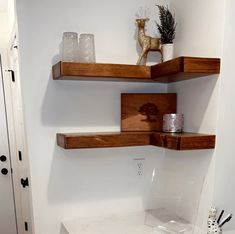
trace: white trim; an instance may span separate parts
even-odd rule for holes
[[[8,123],[9,140],[10,154],[13,172],[13,184],[15,199],[16,214],[18,233],[21,234],[34,234],[34,227],[32,215],[32,207],[31,186],[29,187],[23,188],[20,183],[20,179],[23,178],[28,177],[30,182],[30,177],[28,156],[23,117],[22,102],[19,73],[19,65],[18,60],[19,58],[17,49],[13,49],[12,44],[13,43],[17,42],[17,29],[16,25],[15,25],[8,50],[3,51],[3,71],[10,69],[14,70],[11,66],[12,60],[13,62],[13,57],[17,58],[17,64],[15,64],[18,71],[16,78],[16,82],[13,84],[11,80],[10,74],[8,72],[4,72],[3,77],[4,88],[5,92],[6,106],[6,112]],[[19,161],[18,152],[19,150],[22,151],[23,159],[22,161]],[[28,231],[25,231],[24,221],[28,221]],[[17,100],[13,99],[17,96]]]
[[[3,71],[3,80],[5,99],[6,108],[7,124],[8,130],[9,146],[10,150],[11,166],[13,170],[13,175],[12,173],[13,181],[13,185],[15,197],[15,201],[16,215],[18,232],[21,233],[23,232],[21,231],[23,226],[21,227],[19,220],[22,220],[21,211],[21,201],[18,183],[19,179],[18,174],[18,168],[17,163],[15,157],[12,157],[12,155],[16,155],[15,139],[14,130],[14,125],[12,109],[12,102],[10,84],[10,74],[4,71],[8,69],[8,61],[7,50],[1,50],[2,63]]]

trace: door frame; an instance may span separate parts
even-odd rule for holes
[[[5,96],[5,92],[3,80],[3,72],[4,74],[3,65],[2,51],[0,48],[0,84],[0,95],[2,100],[1,101],[1,123],[2,129],[0,129],[1,133],[1,135],[3,138],[1,144],[2,145],[1,154],[5,156],[6,158],[5,162],[1,163],[1,168],[5,168],[9,171],[4,175],[6,176],[2,175],[0,176],[7,177],[2,180],[1,180],[4,184],[4,180],[8,180],[7,182],[5,181],[7,183],[7,187],[2,188],[7,190],[3,190],[3,197],[5,197],[6,198],[2,200],[3,204],[3,211],[2,215],[4,216],[2,221],[4,226],[8,224],[9,226],[8,222],[4,223],[4,221],[7,217],[8,215],[12,215],[15,217],[9,217],[9,219],[14,219],[14,226],[16,227],[3,227],[3,229],[16,234],[18,233],[17,224],[16,213],[15,194],[14,196],[13,179],[12,166],[10,149],[9,142],[9,136],[7,122],[6,105]],[[7,216],[5,216],[4,206],[5,205],[6,206],[6,210]],[[10,220],[8,221],[13,225],[12,221]],[[9,204],[12,207],[8,207]],[[4,231],[1,229],[0,227],[0,231]],[[13,228],[15,229],[13,232]],[[4,193],[6,192],[7,194]]]
[[[13,100],[13,96],[12,79],[11,74],[7,70],[11,69],[10,59],[13,47],[13,44],[18,36],[17,28],[15,25],[9,45],[9,48],[4,50],[0,50],[1,55],[2,59],[3,75],[3,84],[5,100],[6,112],[7,123],[9,143],[10,155],[12,169],[13,187],[15,203],[16,219],[17,224],[18,234],[33,234],[34,232],[33,214],[32,203],[32,198],[30,178],[29,162],[25,129],[23,125],[21,136],[24,142],[20,148],[22,150],[19,150],[19,146],[17,143],[17,129],[15,118],[15,114],[13,102],[17,100]],[[21,179],[27,177],[29,181],[29,186],[24,188],[21,184]],[[19,151],[24,151],[23,152],[23,160],[19,160]],[[16,79],[20,87],[20,71]],[[16,52],[19,60],[19,54],[17,49]],[[24,125],[24,116],[22,116],[22,121]],[[20,64],[19,63],[15,65],[19,68]],[[22,98],[20,93],[19,98]]]

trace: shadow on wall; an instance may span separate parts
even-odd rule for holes
[[[73,205],[74,209],[79,206],[77,213],[78,217],[97,214],[94,209],[90,215],[87,207],[94,206],[98,204],[102,204],[103,210],[109,210],[109,212],[125,209],[149,209],[164,208],[194,223],[196,218],[202,189],[206,175],[212,159],[213,150],[203,151],[193,151],[181,152],[169,151],[164,156],[164,150],[156,147],[135,147],[108,149],[65,150],[55,146],[51,167],[48,188],[48,202],[52,205],[65,204],[69,206],[69,204]],[[135,158],[145,158],[144,163],[144,173],[142,177],[136,176],[136,167]]]
[[[60,203],[81,202],[90,202],[117,199],[125,199],[134,198],[138,199],[140,204],[146,208],[150,208],[154,205],[148,203],[154,201],[151,192],[154,185],[153,177],[153,171],[159,170],[162,164],[164,150],[159,148],[149,147],[135,147],[119,148],[95,149],[65,150],[55,146],[51,167],[50,176],[48,187],[48,197],[49,203],[56,204]],[[136,161],[135,159],[144,158],[144,172],[142,176],[137,176],[137,168]]]
[[[188,219],[193,220],[197,211],[198,202],[204,181],[204,177],[208,170],[213,150],[188,152],[166,151],[156,147],[139,147],[96,149],[64,150],[51,141],[54,146],[52,150],[49,180],[47,187],[47,193],[48,203],[52,205],[66,205],[68,210],[73,209],[80,215],[86,214],[91,216],[95,211],[90,214],[87,208],[92,206],[96,203],[111,201],[102,207],[103,210],[126,210],[130,207],[149,209],[165,207]],[[102,127],[119,126],[120,122],[120,92],[165,92],[166,85],[155,84],[133,84],[118,82],[57,81],[53,81],[50,75],[42,106],[42,122],[44,126],[53,126],[56,130],[68,127],[94,129],[98,126]],[[213,106],[210,102],[216,86],[216,79],[203,79],[199,81],[188,81],[172,85],[181,87],[179,99],[180,105],[189,98],[195,101],[195,106],[186,102],[184,106],[187,120],[187,127],[193,117],[192,123],[196,122],[195,129],[200,128],[204,117],[208,111],[206,107],[210,106],[209,110],[213,113]],[[145,158],[144,174],[141,178],[136,175],[136,168],[133,162],[135,158]],[[184,89],[189,86],[194,87],[196,90]],[[195,116],[188,115],[192,112]],[[51,134],[55,137],[55,132]]]
[[[67,230],[66,229],[62,223],[61,225],[60,234],[69,234]]]
[[[84,127],[107,126],[107,127],[120,125],[120,93],[124,92],[135,93],[142,92],[158,93],[156,92],[163,93],[166,91],[166,84],[140,83],[114,82],[104,82],[100,81],[96,82],[92,81],[54,81],[52,78],[52,73],[48,78],[48,83],[41,109],[42,117],[42,123],[47,126],[56,126],[58,127],[63,126],[67,127],[74,126],[78,127],[80,126]],[[52,59],[52,66],[58,59],[58,55]]]
[[[159,191],[162,196],[162,203],[170,210],[174,213],[180,214],[181,217],[195,224],[198,213],[199,206],[203,188],[206,182],[207,173],[211,173],[211,165],[213,162],[213,158],[214,150],[207,150],[185,151],[178,151],[166,150],[164,165],[166,174],[164,175],[165,179],[164,186],[165,184],[164,190],[160,189]]]
[[[177,92],[177,99],[178,113],[182,113],[185,115],[185,119],[184,130],[190,132],[215,133],[216,127],[217,116],[218,96],[218,83],[219,75],[215,75],[211,76],[205,77],[198,79],[194,79],[186,81],[173,83],[168,86],[168,92]]]

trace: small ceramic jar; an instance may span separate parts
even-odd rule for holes
[[[170,114],[167,114],[163,115],[163,131],[166,132],[173,132],[171,133],[178,132],[182,132],[183,130],[183,126],[184,118],[183,114],[179,114],[174,113]]]

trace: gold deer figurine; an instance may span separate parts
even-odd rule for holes
[[[140,52],[139,58],[137,62],[137,65],[140,65],[142,59],[144,59],[143,61],[143,65],[146,65],[147,57],[149,51],[155,51],[160,52],[161,56],[161,63],[162,61],[162,50],[161,48],[162,46],[160,38],[155,38],[148,36],[145,35],[145,23],[150,19],[148,18],[138,18],[140,19],[136,19],[136,20],[138,27],[138,40],[140,45],[142,49],[141,54]]]

